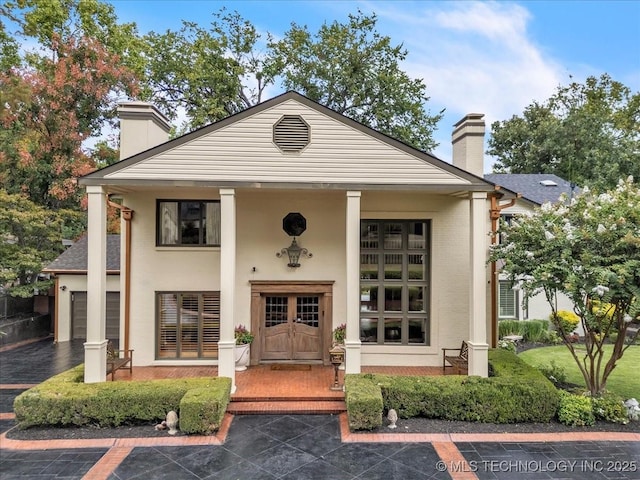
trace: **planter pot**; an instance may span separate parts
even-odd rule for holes
[[[250,344],[235,345],[235,371],[242,371],[246,370],[249,364],[250,360]]]

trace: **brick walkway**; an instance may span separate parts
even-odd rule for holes
[[[48,340],[0,351],[0,432],[0,470],[3,479],[24,478],[148,479],[161,478],[320,479],[453,479],[457,480],[514,478],[549,479],[595,478],[640,479],[640,434],[616,432],[537,434],[466,434],[350,433],[346,414],[274,415],[265,407],[261,415],[227,415],[223,426],[215,436],[187,436],[148,438],[107,438],[84,440],[62,440],[22,441],[5,438],[6,432],[16,424],[11,411],[13,398],[31,386],[82,361],[78,345],[54,345]],[[236,398],[248,402],[268,392],[274,399],[285,397],[302,403],[311,395],[323,395],[329,401],[341,401],[341,393],[327,389],[333,380],[333,370],[314,365],[309,371],[277,371],[263,365],[238,373]],[[217,375],[216,367],[160,368],[135,368],[131,379],[127,371],[117,373],[116,380],[136,380],[172,376]],[[440,369],[369,367],[362,370],[393,374],[437,374]]]

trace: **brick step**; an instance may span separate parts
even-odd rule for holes
[[[273,401],[269,400],[255,401],[247,401],[237,402],[234,400],[227,406],[227,412],[234,414],[338,414],[346,411],[346,406],[345,402],[340,400],[306,401]]]
[[[319,401],[323,402],[342,401],[344,400],[344,393],[333,395],[320,395],[310,396],[306,395],[290,396],[281,396],[277,395],[267,396],[256,396],[234,395],[231,396],[231,402],[308,402]]]

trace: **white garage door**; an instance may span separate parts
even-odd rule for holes
[[[86,339],[87,311],[87,292],[72,292],[72,335],[74,339]],[[110,340],[117,340],[119,337],[120,292],[107,292],[106,297],[106,338]]]

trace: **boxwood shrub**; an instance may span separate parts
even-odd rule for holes
[[[84,366],[81,365],[53,377],[19,395],[14,402],[14,410],[19,428],[26,428],[34,426],[72,426],[93,425],[103,427],[157,422],[165,418],[168,411],[172,410],[179,412],[182,399],[190,389],[211,389],[216,400],[209,398],[208,402],[214,401],[218,403],[221,410],[225,410],[230,397],[231,379],[221,377],[170,379],[129,382],[108,382],[87,384],[83,383]]]
[[[498,423],[535,422],[549,422],[556,414],[558,403],[558,392],[551,382],[536,369],[528,365],[511,352],[497,349],[489,352],[490,370],[494,376],[488,378],[460,376],[394,376],[371,374],[348,375],[345,381],[347,400],[351,397],[373,399],[378,388],[382,397],[382,409],[374,401],[346,402],[351,429],[370,429],[380,425],[370,420],[381,416],[383,411],[394,408],[400,418],[422,417],[455,420]],[[378,410],[366,411],[367,407]]]
[[[210,434],[218,430],[224,417],[228,402],[228,395],[226,395],[227,401],[222,403],[220,400],[225,397],[225,392],[227,385],[223,382],[219,382],[214,388],[209,387],[205,388],[196,388],[188,390],[182,398],[180,405],[179,425],[182,432],[189,434]]]
[[[349,423],[350,428],[354,430],[367,430],[382,426],[383,399],[380,387],[376,382],[375,376],[368,374],[347,374],[345,377],[345,402],[347,407]]]

